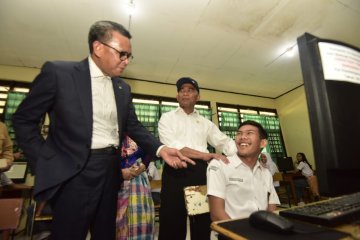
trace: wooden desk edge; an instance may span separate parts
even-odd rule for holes
[[[220,223],[224,223],[222,222],[233,221],[237,219],[231,219],[229,220],[225,220],[212,222],[211,225],[211,229],[222,235],[227,237],[231,239],[238,240],[247,240],[247,238],[242,237],[237,234],[222,227],[217,224]]]
[[[247,240],[247,238],[245,238],[233,232],[218,225],[220,223],[231,221],[240,220],[238,219],[230,219],[228,220],[216,221],[211,223],[211,229],[222,235],[234,240]],[[358,236],[359,234],[360,229],[360,225],[356,224],[357,225],[349,224],[343,224],[338,226],[330,228],[330,227],[323,226],[323,227],[336,230],[342,232],[349,234],[351,234],[348,236],[340,239],[343,240],[351,240],[356,239],[358,238],[354,238],[354,235]],[[279,210],[274,213],[279,213]],[[307,223],[309,222],[304,222]]]

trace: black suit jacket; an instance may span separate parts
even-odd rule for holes
[[[83,168],[90,153],[93,121],[92,114],[92,98],[90,73],[88,59],[78,62],[49,62],[45,63],[39,75],[35,78],[30,92],[18,108],[13,117],[13,124],[16,134],[17,141],[35,172],[35,195],[38,200],[47,200],[55,193],[60,184],[75,175]],[[148,153],[154,155],[161,143],[141,125],[137,118],[132,102],[130,87],[120,78],[113,78],[113,84],[118,116],[119,138],[126,132],[133,139]],[[46,140],[40,135],[40,123],[46,113],[48,113],[50,120],[49,132]]]

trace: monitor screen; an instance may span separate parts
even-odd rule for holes
[[[294,164],[292,158],[293,157],[282,157],[277,159],[277,164],[279,171],[284,172],[292,171],[296,170],[294,168]]]
[[[27,162],[13,162],[13,164],[10,169],[6,172],[5,173],[9,179],[10,178],[14,183],[24,183],[26,179],[27,169]]]

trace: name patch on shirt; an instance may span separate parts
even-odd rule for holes
[[[243,179],[242,178],[238,178],[230,177],[229,180],[230,182],[234,181],[232,182],[243,182]]]
[[[210,166],[208,169],[208,171],[212,171],[210,170],[217,171],[219,168],[216,166]]]

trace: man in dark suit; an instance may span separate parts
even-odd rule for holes
[[[123,179],[120,169],[119,154],[116,147],[120,146],[123,133],[126,132],[133,139],[148,153],[160,156],[174,168],[182,168],[187,166],[187,162],[194,164],[191,160],[181,155],[179,151],[162,145],[159,141],[146,130],[137,119],[132,103],[130,87],[124,82],[119,77],[132,58],[131,52],[130,33],[120,24],[109,21],[98,21],[90,28],[88,40],[90,52],[90,57],[80,62],[64,62],[58,61],[45,63],[40,73],[34,81],[30,92],[27,97],[18,108],[13,118],[13,123],[16,133],[18,144],[22,148],[36,175],[35,184],[35,198],[39,201],[49,201],[53,212],[53,220],[52,239],[71,240],[80,240],[85,239],[89,229],[92,239],[111,240],[115,239],[115,228],[117,192]],[[47,112],[50,120],[49,132],[46,140],[40,135],[39,124]]]

